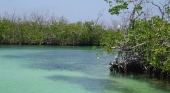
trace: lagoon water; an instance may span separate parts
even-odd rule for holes
[[[128,75],[124,76],[120,74],[114,74],[109,72],[109,62],[114,60],[112,55],[103,54],[98,60],[97,55],[99,53],[99,49],[92,51],[90,47],[56,46],[5,46],[1,45],[0,48],[0,93],[169,93],[170,89],[168,84],[163,84],[160,82],[154,82],[157,80],[144,78],[139,78],[136,76]]]

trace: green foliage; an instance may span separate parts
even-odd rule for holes
[[[166,13],[170,14],[170,6],[169,6],[167,7],[166,8]]]
[[[102,38],[105,37],[105,34],[110,33],[103,29],[101,25],[96,24],[95,25],[93,21],[85,22],[84,24],[83,22],[69,23],[64,19],[62,18],[61,20],[51,23],[48,24],[31,21],[28,21],[16,22],[6,19],[2,19],[0,22],[0,43],[3,44],[34,44],[39,45],[43,44],[62,45],[99,45]]]
[[[128,3],[123,0],[115,0],[116,4],[117,3],[119,4],[115,6],[112,6],[112,0],[105,0],[108,4],[109,2],[110,7],[109,11],[113,16],[113,14],[117,14],[118,15],[119,14],[121,10],[128,9]]]
[[[139,11],[142,10],[142,6],[140,5],[136,5],[135,8],[135,10]]]
[[[134,2],[133,0],[133,2],[130,0],[126,1],[128,0],[114,0],[114,1],[116,4],[117,5],[113,6],[113,1],[112,0],[103,0],[106,1],[108,3],[109,3],[110,8],[109,9],[109,13],[113,15],[115,15],[113,14],[119,15],[122,10],[126,10],[130,11],[132,10],[128,8],[128,4],[129,5]],[[137,2],[139,1],[135,1],[135,2],[139,4],[135,4],[134,6],[133,6],[135,11],[141,11],[143,7],[142,8],[142,3],[141,2],[139,3]]]
[[[170,47],[170,23],[169,23],[165,20],[162,19],[158,17],[153,17],[149,20],[143,19],[139,19],[135,21],[135,28],[133,29],[130,28],[128,29],[129,33],[127,38],[122,37],[124,36],[123,31],[114,31],[114,35],[113,33],[109,33],[108,32],[107,37],[105,37],[102,44],[105,45],[104,48],[105,49],[109,52],[107,53],[113,53],[114,51],[114,50],[110,48],[116,46],[121,47],[120,43],[121,44],[122,43],[124,47],[130,47],[132,48],[132,52],[137,54],[140,55],[144,54],[144,57],[143,55],[146,64],[150,64],[156,67],[158,67],[162,68],[163,71],[166,71],[170,69]],[[139,47],[134,47],[137,46]],[[115,35],[116,33],[116,37]],[[127,42],[124,42],[125,41]]]
[[[106,36],[101,39],[101,46],[105,47],[104,48],[104,50],[105,50],[109,53],[113,53],[115,50],[112,49],[113,46],[119,46],[122,40],[123,42],[124,39],[123,30],[119,30],[115,31],[114,30],[110,30],[104,35]]]
[[[133,29],[129,29],[128,42],[127,42],[129,46],[133,46],[132,47],[143,43],[147,43],[143,46],[138,47],[133,50],[131,50],[135,53],[141,54],[140,53],[141,51],[146,50],[144,54],[145,55],[144,59],[145,57],[146,62],[154,66],[163,68],[167,68],[167,63],[169,67],[170,66],[169,61],[170,47],[169,48],[170,36],[170,24],[166,21],[158,17],[153,17],[149,20],[143,19],[136,20],[135,23],[135,28]],[[162,65],[165,64],[166,62],[166,65]],[[162,69],[165,70],[167,69]]]
[[[128,57],[135,55],[133,54],[139,55],[141,60],[138,61],[143,62],[147,65],[151,65],[162,69],[162,71],[169,71],[170,69],[170,24],[167,19],[163,18],[161,18],[158,16],[153,16],[149,19],[147,18],[140,19],[140,17],[139,17],[135,19],[134,17],[136,12],[142,11],[143,8],[142,3],[143,5],[142,0],[130,1],[132,0],[114,0],[114,2],[118,5],[112,6],[112,0],[104,0],[108,3],[109,3],[110,8],[109,11],[111,14],[120,14],[120,10],[121,11],[125,9],[129,9],[126,7],[131,3],[132,3],[136,2],[131,15],[129,19],[133,21],[134,23],[133,22],[134,27],[132,28],[130,28],[130,27],[121,31],[114,31],[114,34],[110,33],[108,33],[107,37],[104,38],[102,44],[104,46],[103,48],[109,52],[107,53],[113,53],[116,48],[117,49],[120,49],[120,51],[130,51],[128,52],[121,52],[123,53]],[[169,14],[170,12],[170,8],[169,6],[165,8],[166,13]],[[126,32],[127,30],[128,32],[127,36],[122,32]],[[111,49],[111,47],[114,47],[115,49]],[[140,16],[140,15],[141,14],[137,15]],[[128,24],[131,25],[131,23]]]

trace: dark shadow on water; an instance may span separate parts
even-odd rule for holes
[[[63,76],[65,75],[56,75],[52,76],[49,76],[45,78],[55,81],[62,81],[67,82],[71,84],[76,84],[83,87],[84,88],[88,91],[92,91],[96,93],[105,93],[106,90],[120,93],[134,93],[134,91],[130,89],[124,88],[118,85],[118,83],[117,85],[115,81],[104,79],[95,78],[81,77]]]
[[[30,64],[26,65],[27,67],[32,68],[38,69],[49,70],[61,70],[76,71],[81,71],[85,69],[86,69],[83,65],[79,64],[80,65],[76,64],[70,64],[58,63],[60,62],[56,63],[49,63],[51,62],[47,63],[48,62],[44,63],[46,62],[42,63],[39,63],[35,64],[37,63],[33,64]]]
[[[1,56],[4,58],[16,58],[20,59],[18,58],[23,59],[27,58],[34,59],[53,59],[62,58],[64,56],[65,57],[69,57],[67,58],[76,56],[78,55],[72,54],[70,53],[66,54],[61,51],[46,51],[48,52],[43,52],[37,53],[33,54],[35,53],[31,54],[20,54],[10,55],[12,54]]]
[[[63,58],[61,57],[68,58],[78,56],[84,56],[82,55],[90,57],[91,54],[94,54],[94,56],[96,52],[92,51],[92,47],[88,46],[90,47],[85,46],[87,47],[80,46],[82,47],[78,46],[14,46],[9,48],[9,46],[5,46],[8,47],[3,49],[8,49],[10,52],[10,50],[13,51],[14,49],[15,53],[15,54],[4,55],[1,57],[8,58],[22,58],[22,59],[26,58],[39,59],[39,58],[44,59],[50,59]],[[29,51],[30,51],[30,53],[26,53],[25,52]],[[3,46],[0,46],[1,50],[2,49],[1,47]],[[21,53],[25,53],[26,54],[23,54]]]

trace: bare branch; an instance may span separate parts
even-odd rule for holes
[[[12,16],[12,22],[15,22],[15,18],[14,20],[15,16],[15,10],[14,8],[14,12]]]
[[[104,10],[102,11],[100,11],[96,20],[94,24],[95,27],[98,23],[100,18],[103,16]]]
[[[162,9],[161,7],[161,6],[160,6],[156,4],[152,1],[151,0],[151,4],[158,8],[161,14],[162,20],[164,18],[166,11],[165,13],[165,9],[170,3],[170,2],[164,4],[160,3],[160,5],[162,5]]]

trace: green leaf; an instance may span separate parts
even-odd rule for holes
[[[139,11],[142,10],[142,6],[141,5],[137,5],[136,7],[135,5],[135,10]]]

